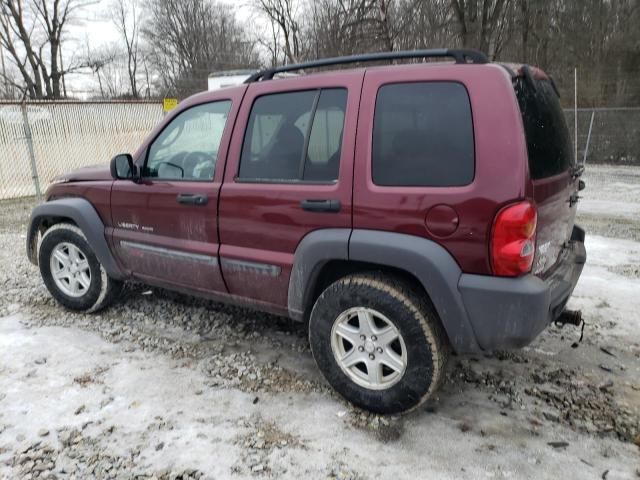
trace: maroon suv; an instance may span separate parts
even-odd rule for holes
[[[553,80],[536,67],[490,63],[480,52],[459,50],[430,50],[354,56],[281,67],[257,73],[241,86],[198,94],[183,101],[152,133],[134,155],[117,155],[108,167],[81,169],[57,178],[47,192],[46,202],[34,209],[28,231],[27,250],[32,263],[38,264],[46,287],[60,303],[71,310],[96,311],[117,298],[125,280],[133,279],[157,286],[249,306],[308,322],[310,346],[321,371],[340,394],[361,407],[385,414],[415,408],[429,397],[442,377],[447,352],[466,353],[521,347],[533,340],[550,322],[560,319],[585,262],[584,231],[574,225],[580,169],[576,167],[569,135]],[[454,61],[370,67],[276,78],[278,73],[354,62],[451,57]]]

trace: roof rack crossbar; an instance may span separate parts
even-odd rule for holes
[[[271,68],[256,73],[248,78],[244,83],[250,83],[262,80],[269,80],[273,78],[275,74],[309,68],[313,68],[362,62],[370,62],[388,60],[416,58],[436,58],[449,57],[454,59],[456,63],[461,64],[469,63],[478,64],[485,64],[490,62],[485,54],[477,50],[465,49],[427,49],[425,50],[418,50],[372,53],[323,59]]]

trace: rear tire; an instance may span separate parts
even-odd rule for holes
[[[349,401],[362,408],[376,413],[391,414],[415,409],[429,398],[441,382],[449,349],[447,340],[437,315],[424,296],[409,283],[400,278],[378,274],[357,274],[345,277],[330,285],[318,298],[311,313],[309,328],[309,336],[312,353],[320,370],[336,391]]]
[[[113,302],[120,295],[123,283],[110,277],[99,262],[82,231],[75,225],[68,223],[58,223],[46,230],[41,241],[38,254],[38,262],[42,278],[51,295],[62,305],[71,310],[91,313],[101,310]]]

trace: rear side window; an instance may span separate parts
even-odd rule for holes
[[[337,179],[340,160],[347,91],[343,89],[322,90],[318,103],[308,141],[307,156],[303,175],[303,179],[317,181]]]
[[[527,147],[530,174],[532,179],[539,179],[549,177],[567,171],[575,162],[574,155],[569,132],[559,99],[550,81],[532,79],[530,83],[520,77],[516,80],[515,87],[516,93],[523,120]]]
[[[380,88],[377,95],[374,119],[372,155],[373,180],[375,184],[385,186],[462,186],[472,182],[474,175],[474,144],[473,127],[469,97],[464,86],[455,82],[421,82],[384,85]]]
[[[247,181],[294,182],[310,181],[319,182],[332,182],[338,178],[347,93],[347,89],[325,89],[264,95],[256,99],[252,107],[243,144],[238,178]]]

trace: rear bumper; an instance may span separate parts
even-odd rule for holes
[[[553,321],[561,314],[576,285],[586,260],[586,251],[584,245],[584,230],[578,227],[574,227],[570,244],[563,253],[558,265],[548,277],[541,278],[531,275],[515,278],[505,278],[466,274],[461,275],[458,286],[467,315],[472,325],[478,345],[484,350],[519,348],[528,344],[534,339]]]

